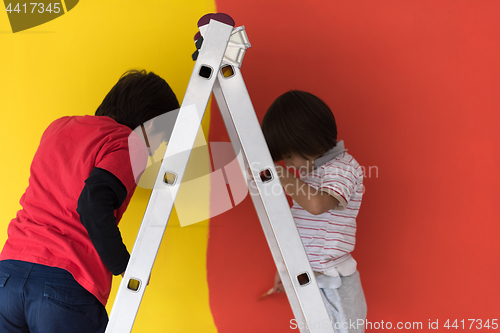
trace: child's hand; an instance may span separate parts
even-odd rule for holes
[[[248,168],[248,173],[249,175],[251,180],[254,181],[254,179],[252,173],[251,167]]]
[[[285,292],[284,287],[283,285],[280,277],[278,271],[277,271],[275,275],[274,283],[274,287],[273,288],[274,292]]]
[[[277,271],[274,280],[274,284],[273,288],[272,288],[265,293],[260,296],[259,300],[274,293],[280,293],[285,291],[278,272]]]

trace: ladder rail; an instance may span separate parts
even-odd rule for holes
[[[170,216],[179,187],[189,159],[190,151],[193,147],[216,78],[216,73],[222,61],[233,27],[212,19],[206,30],[207,38],[197,60],[178,116],[158,174],[155,183],[145,214],[132,251],[130,259],[112,308],[106,333],[118,333],[131,332],[158,250]],[[165,173],[172,173],[176,175],[176,181],[171,185],[164,183]],[[212,72],[209,78],[202,77],[200,72],[203,66],[211,68]],[[128,287],[130,282],[139,281],[138,290],[132,290]]]
[[[283,284],[299,327],[303,333],[308,329],[311,333],[322,332],[334,332],[329,316],[312,270],[301,239],[296,228],[291,212],[261,129],[240,70],[237,66],[232,66],[233,76],[227,78],[219,71],[217,81],[214,86],[214,93],[232,142],[237,144],[236,148],[241,150],[247,161],[251,161],[257,165],[250,166],[257,191],[252,191],[249,183],[250,193]],[[273,179],[265,183],[260,180],[259,172],[266,169],[271,171]],[[297,276],[307,272],[310,282],[305,285],[300,285]],[[245,176],[246,164],[240,165]]]

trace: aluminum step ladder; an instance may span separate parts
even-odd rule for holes
[[[112,309],[106,333],[120,333],[131,332],[149,277],[189,159],[189,154],[184,153],[192,150],[212,91],[219,107],[233,147],[237,156],[240,152],[239,165],[247,183],[249,191],[296,320],[296,327],[303,333],[333,333],[334,330],[294,221],[286,198],[240,71],[241,63],[246,50],[250,46],[244,26],[234,28],[234,20],[226,14],[206,14],[198,22],[199,32],[195,37],[197,50],[192,57],[196,61],[189,84],[160,167],[131,256]],[[251,165],[252,178],[247,173]]]

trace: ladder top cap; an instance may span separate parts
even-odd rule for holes
[[[197,25],[200,27],[205,25],[208,24],[211,19],[215,20],[220,22],[234,27],[235,26],[235,22],[229,15],[222,13],[209,13],[211,14],[207,14],[200,18]]]

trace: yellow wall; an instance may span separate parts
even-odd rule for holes
[[[153,71],[167,80],[181,101],[193,67],[191,55],[194,51],[193,35],[197,32],[196,22],[203,14],[216,11],[214,1],[207,0],[185,1],[130,0],[96,1],[82,1],[69,13],[35,28],[12,34],[6,11],[0,11],[0,138],[1,146],[0,185],[0,244],[4,244],[8,224],[20,207],[18,202],[28,183],[29,167],[43,131],[50,122],[61,116],[92,114],[122,73],[133,68]],[[133,332],[217,332],[209,309],[205,259],[208,230],[208,221],[181,228],[174,215],[170,221]],[[150,190],[138,189],[120,226],[127,246],[131,249],[150,194]],[[115,278],[111,299],[107,307],[109,313],[120,278]],[[204,118],[204,127],[207,134],[209,117]]]

